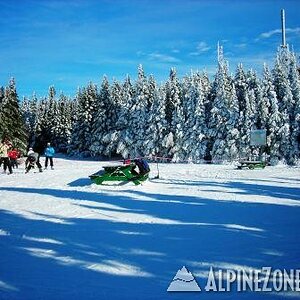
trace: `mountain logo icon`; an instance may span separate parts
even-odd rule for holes
[[[169,292],[199,292],[202,290],[201,289],[197,283],[192,273],[188,271],[186,267],[184,266],[179,270],[178,270],[175,276],[169,286],[167,290]]]

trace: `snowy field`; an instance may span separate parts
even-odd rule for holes
[[[61,158],[55,160],[55,170],[47,170],[42,173],[30,173],[25,175],[22,167],[11,176],[0,174],[0,299],[34,300],[39,299],[249,299],[294,299],[300,296],[299,292],[266,293],[252,292],[196,293],[185,293],[167,292],[168,287],[178,270],[185,266],[195,277],[199,285],[203,290],[210,266],[220,269],[260,269],[266,266],[281,269],[300,269],[300,169],[282,166],[268,167],[263,170],[237,170],[233,165],[202,165],[166,164],[160,165],[160,178],[151,180],[138,187],[131,184],[98,186],[90,182],[88,176],[108,164],[101,162],[72,160]],[[156,165],[152,165],[151,178],[157,175]]]

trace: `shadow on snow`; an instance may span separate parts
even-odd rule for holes
[[[132,223],[128,220],[112,220],[79,217],[65,218],[43,214],[32,211],[33,219],[8,211],[0,210],[0,299],[7,299],[190,299],[238,299],[253,299],[253,293],[206,293],[201,295],[196,293],[166,293],[167,288],[177,271],[185,264],[192,272],[198,270],[197,264],[211,264],[215,263],[245,265],[257,268],[268,266],[275,268],[296,268],[299,257],[299,208],[289,206],[217,201],[198,197],[146,193],[140,190],[120,191],[118,195],[112,195],[108,192],[98,192],[68,190],[10,187],[1,187],[0,191],[6,191],[44,195],[49,195],[69,202],[75,206],[82,207],[109,214],[116,213],[133,214],[161,220],[156,223],[146,222]],[[288,197],[299,201],[299,188],[282,189],[279,187],[254,185],[238,182],[234,184],[205,182],[207,185],[224,186],[228,188],[238,188],[250,197],[267,194],[273,197]],[[273,299],[274,295],[255,293],[255,299]],[[86,186],[86,181],[80,181],[71,186]],[[200,278],[196,278],[203,290],[205,282]],[[192,182],[191,184],[203,184],[203,182]],[[175,185],[182,184],[176,180]]]

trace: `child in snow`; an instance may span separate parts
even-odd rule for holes
[[[35,167],[35,163],[36,164],[39,170],[39,172],[42,172],[42,167],[39,161],[39,155],[38,153],[33,151],[33,148],[29,148],[29,150],[27,154],[27,158],[25,164],[25,173],[28,173],[30,169]]]
[[[18,153],[17,149],[12,149],[14,150],[10,150],[8,153],[8,157],[10,158],[11,166],[14,168],[18,168],[17,158],[19,157],[19,151]]]
[[[53,159],[55,152],[54,148],[52,147],[50,143],[47,143],[47,146],[45,150],[44,154],[46,158],[45,163],[45,169],[47,169],[48,165],[48,160],[50,160],[50,165],[52,170],[54,169],[53,164]]]
[[[0,144],[0,154],[1,160],[3,164],[4,173],[6,173],[7,167],[9,171],[9,174],[12,174],[12,169],[10,161],[8,154],[8,152],[12,145],[11,144],[7,138],[3,138]]]

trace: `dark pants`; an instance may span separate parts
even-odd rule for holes
[[[10,159],[11,164],[12,168],[18,168],[18,166],[17,159]]]
[[[47,168],[48,164],[48,160],[50,160],[50,166],[53,167],[53,157],[50,157],[46,156],[45,164],[45,168]]]
[[[4,171],[5,173],[8,167],[8,169],[10,174],[12,173],[12,169],[10,161],[11,160],[7,157],[3,157],[2,159]]]
[[[40,160],[30,162],[28,158],[25,163],[26,167],[25,172],[28,173],[30,169],[34,168],[35,164],[36,164],[40,172],[42,171],[42,167],[39,161]]]

